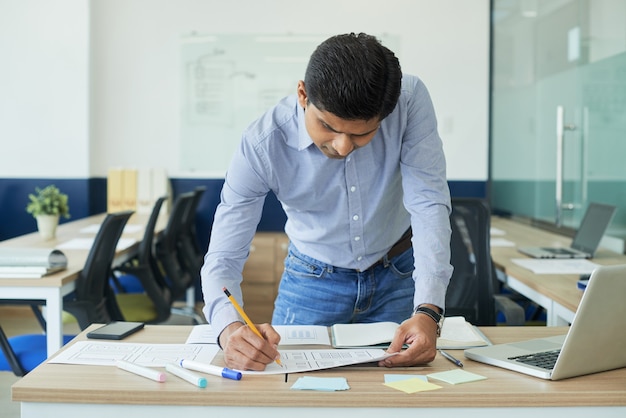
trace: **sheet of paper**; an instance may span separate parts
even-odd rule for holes
[[[513,247],[517,245],[512,241],[502,238],[492,238],[490,241],[490,246],[493,247]]]
[[[433,373],[427,375],[428,378],[442,381],[453,385],[458,384],[471,382],[483,380],[488,379],[484,376],[473,373],[460,369],[449,370],[449,371]]]
[[[507,233],[503,230],[495,227],[490,227],[490,235],[495,236],[495,235],[502,236],[500,235],[504,235]]]
[[[330,345],[330,340],[327,327],[323,326],[307,325],[275,325],[274,327],[281,337],[280,345]]]
[[[276,325],[274,327],[281,337],[280,345],[330,345],[327,327],[323,326],[305,325]],[[186,342],[188,344],[216,344],[216,340],[217,336],[212,329],[210,324],[202,324],[194,326]]]
[[[327,349],[325,350],[280,350],[282,367],[276,363],[269,364],[264,371],[240,371],[244,374],[275,374],[294,373],[325,369],[364,363],[375,362],[394,355],[387,353],[381,349],[356,349],[352,350],[344,349]]]
[[[66,249],[89,250],[93,246],[94,238],[75,238],[60,244],[56,247],[59,249]],[[116,247],[117,250],[120,251],[124,250],[136,243],[136,240],[131,238],[124,238],[120,238]]]
[[[114,366],[117,360],[123,360],[143,366],[150,367],[163,367],[168,363],[177,363],[183,359],[193,360],[205,363],[211,363],[220,349],[217,345],[158,344],[145,344],[103,341],[78,341],[57,355],[48,362],[53,363],[91,365],[107,365]]]
[[[585,259],[535,259],[521,258],[519,259],[512,259],[511,261],[516,264],[531,271],[536,274],[591,274],[594,269],[599,265]]]
[[[217,344],[217,335],[213,330],[210,324],[200,324],[192,327],[192,329],[185,343],[188,344]]]
[[[127,234],[138,233],[144,229],[144,225],[136,224],[126,224],[123,230],[123,234]],[[80,233],[89,234],[95,234],[99,231],[101,224],[92,224],[78,230]]]

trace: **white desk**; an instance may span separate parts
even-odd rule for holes
[[[47,350],[48,358],[62,347],[63,332],[62,314],[63,310],[63,297],[75,290],[75,281],[83,267],[90,249],[73,250],[62,250],[68,258],[68,269],[39,279],[0,279],[0,299],[9,300],[17,300],[32,299],[45,301],[46,317]],[[94,237],[96,234],[82,234],[80,230],[94,224],[100,224],[106,215],[101,214],[63,224],[58,227],[56,238],[49,241],[43,241],[37,232],[12,239],[0,242],[0,246],[4,247],[21,248],[25,247],[36,248],[53,248],[76,237]],[[134,238],[137,242],[132,246],[116,254],[116,263],[125,261],[135,253],[139,242],[143,236],[143,227],[139,232],[128,234],[123,234],[123,238]],[[148,215],[134,214],[130,219],[128,224],[146,225]]]
[[[491,251],[493,260],[496,267],[502,273],[501,279],[512,289],[543,307],[547,313],[547,326],[553,326],[566,325],[571,323],[583,295],[576,285],[579,276],[574,274],[536,274],[512,262],[513,258],[525,258],[526,256],[518,251],[517,247],[524,246],[554,246],[566,247],[571,244],[571,238],[559,235],[513,220],[494,217],[492,221],[492,226],[501,230],[505,231],[505,235],[497,238],[504,238],[515,243],[515,247],[492,247]],[[607,265],[626,264],[626,256],[600,248],[591,261],[598,264]]]

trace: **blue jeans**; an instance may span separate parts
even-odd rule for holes
[[[328,265],[301,253],[291,243],[286,260],[273,315],[272,325],[321,325],[330,326],[337,323],[359,323],[385,321],[393,321],[399,323],[410,317],[413,308],[414,283],[412,276],[414,265],[412,248],[397,256],[363,272]]]

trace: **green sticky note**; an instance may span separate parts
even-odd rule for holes
[[[384,385],[395,389],[400,390],[406,393],[413,393],[434,390],[439,389],[442,387],[435,384],[425,381],[420,378],[412,378],[392,382],[384,383]]]
[[[487,378],[484,376],[458,369],[442,372],[428,374],[426,377],[446,382],[453,385],[458,384],[465,383],[482,380]]]
[[[298,390],[305,390],[328,391],[348,390],[349,386],[346,379],[342,377],[334,378],[326,378],[306,376],[300,378],[292,385],[291,389]]]

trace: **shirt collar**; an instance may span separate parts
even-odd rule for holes
[[[305,123],[305,118],[304,120],[305,113],[304,109],[300,106],[296,105],[297,118],[298,126],[298,150],[303,150],[307,148],[313,144],[312,140],[308,134]]]

